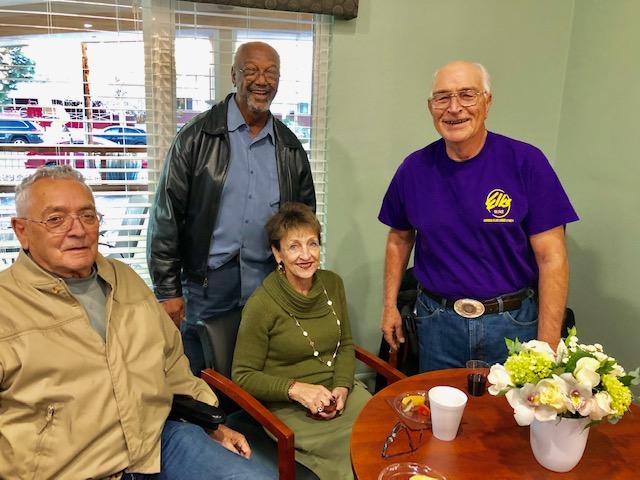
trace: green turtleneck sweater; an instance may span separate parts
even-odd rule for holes
[[[330,390],[336,387],[352,388],[354,379],[355,357],[343,283],[338,275],[330,271],[318,270],[314,277],[312,287],[306,296],[296,291],[281,273],[272,272],[250,298],[244,308],[235,349],[232,372],[233,380],[255,397],[263,401],[288,401],[288,389],[293,381],[323,385]],[[327,302],[327,295],[340,322],[341,335],[339,339],[336,318]],[[310,341],[314,342],[322,363],[314,354]],[[338,339],[340,344],[336,358],[332,360]],[[292,315],[298,320],[302,328],[298,327]],[[308,336],[303,335],[302,329],[308,332]],[[331,360],[331,366],[325,364]]]

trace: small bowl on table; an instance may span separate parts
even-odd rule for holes
[[[378,476],[378,480],[446,480],[446,477],[426,465],[412,462],[403,462],[399,463],[394,463],[389,465],[382,470]]]
[[[428,428],[431,424],[431,420],[428,397],[428,391],[419,390],[417,391],[407,391],[397,396],[390,402],[393,409],[401,421],[408,427],[416,430]]]

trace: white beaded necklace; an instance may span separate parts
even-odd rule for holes
[[[313,352],[313,356],[328,367],[332,366],[336,357],[340,345],[341,331],[341,323],[333,307],[333,302],[329,298],[325,287],[322,284],[323,291],[327,300],[327,304],[330,308],[335,318],[338,329],[338,340],[331,359],[327,361],[323,360],[315,346],[315,342],[311,338],[308,333],[301,325],[296,317],[292,313],[288,312],[302,332],[302,335],[308,340]]]

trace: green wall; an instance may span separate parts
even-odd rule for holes
[[[570,303],[576,310],[582,339],[589,342],[599,341],[629,369],[640,365],[638,350],[640,327],[640,296],[637,289],[640,269],[639,243],[640,235],[640,162],[636,156],[640,150],[637,115],[640,110],[640,31],[636,21],[640,16],[640,1],[611,0],[607,1],[582,0],[576,3],[558,140],[558,157],[556,168],[563,180],[581,217],[581,221],[570,227],[569,245],[572,271]]]
[[[329,179],[327,249],[327,267],[338,271],[345,280],[356,341],[375,352],[379,344],[383,259],[387,229],[376,220],[382,196],[395,169],[407,154],[437,138],[425,107],[433,69],[456,58],[483,62],[493,76],[494,104],[487,123],[490,129],[537,145],[548,155],[582,219],[569,227],[567,236],[571,267],[570,304],[576,312],[581,340],[601,343],[629,369],[640,364],[637,348],[640,325],[640,296],[636,290],[640,268],[638,249],[640,234],[640,162],[635,156],[640,149],[636,117],[640,111],[640,63],[638,53],[640,32],[634,19],[640,18],[640,3],[636,0],[495,0],[491,1],[361,0],[358,19],[336,23],[333,42],[329,100]]]
[[[357,342],[374,352],[378,349],[384,251],[387,229],[376,220],[383,195],[395,170],[406,155],[438,138],[425,107],[433,72],[440,65],[457,58],[482,62],[493,75],[494,102],[488,123],[490,129],[538,145],[554,163],[573,14],[573,1],[543,0],[452,0],[448,1],[412,0],[360,0],[359,17],[351,21],[335,22],[329,94],[327,267],[340,273],[345,281],[354,333]]]

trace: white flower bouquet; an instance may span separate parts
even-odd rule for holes
[[[514,340],[505,339],[510,354],[504,364],[496,364],[491,367],[488,379],[490,383],[489,392],[497,396],[505,395],[514,412],[514,417],[519,425],[530,425],[534,419],[542,422],[554,420],[558,417],[578,418],[589,417],[589,426],[605,420],[615,424],[628,409],[633,400],[633,394],[628,386],[640,384],[640,368],[628,373],[611,357],[604,353],[601,344],[586,345],[578,343],[575,328],[571,328],[566,339],[560,341],[555,352],[546,342],[534,340],[524,343]]]

